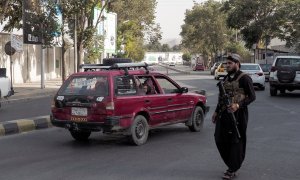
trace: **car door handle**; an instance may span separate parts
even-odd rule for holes
[[[145,100],[145,103],[150,103],[150,100]]]
[[[168,98],[167,101],[170,102],[172,101],[172,98]]]

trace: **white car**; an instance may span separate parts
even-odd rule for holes
[[[219,64],[216,69],[214,75],[214,79],[219,80],[220,77],[224,77],[228,74],[226,68],[226,62],[222,62],[224,63]]]
[[[10,96],[14,94],[13,93],[11,89],[11,84],[10,80],[6,75],[6,69],[4,68],[0,68],[0,99],[4,98],[5,96],[5,98]],[[0,103],[0,108],[1,106],[1,101]]]
[[[265,77],[264,73],[259,64],[249,63],[241,63],[241,67],[240,70],[245,73],[247,73],[252,79],[254,87],[255,86],[256,86],[262,90],[265,90]]]

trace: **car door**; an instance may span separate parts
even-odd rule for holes
[[[176,122],[185,121],[190,117],[192,110],[192,104],[190,104],[190,102],[189,98],[186,93],[181,93],[181,87],[176,83],[169,78],[165,76],[160,75],[156,75],[155,78],[164,95],[163,96],[166,100],[168,105],[168,109],[167,113],[168,117],[165,122]]]
[[[137,83],[140,89],[141,90],[138,90],[143,92],[139,94],[139,102],[140,100],[142,105],[143,103],[143,108],[146,109],[150,116],[149,121],[149,125],[154,126],[159,125],[167,121],[168,115],[167,117],[168,108],[168,104],[167,97],[164,96],[158,88],[158,87],[155,80],[154,79],[151,75],[140,75],[135,77],[138,83]],[[146,93],[143,88],[146,85],[151,86],[152,91],[150,93]]]

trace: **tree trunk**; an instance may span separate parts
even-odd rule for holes
[[[84,63],[83,58],[84,58],[84,54],[83,43],[78,42],[79,46],[78,44],[77,53],[77,59],[78,57],[77,66],[77,71],[79,71],[79,66]]]

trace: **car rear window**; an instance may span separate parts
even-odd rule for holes
[[[300,65],[300,58],[278,58],[276,61],[276,66],[283,67],[298,67],[299,69]]]
[[[269,72],[271,69],[272,65],[270,64],[260,64],[260,66],[264,72]]]
[[[253,64],[249,65],[241,65],[240,71],[241,69],[242,71],[245,70],[260,70],[259,65],[255,64],[251,65]]]
[[[108,96],[109,90],[108,82],[108,78],[105,76],[76,76],[72,78],[67,80],[63,85],[59,92],[59,95],[81,95],[100,96]]]

